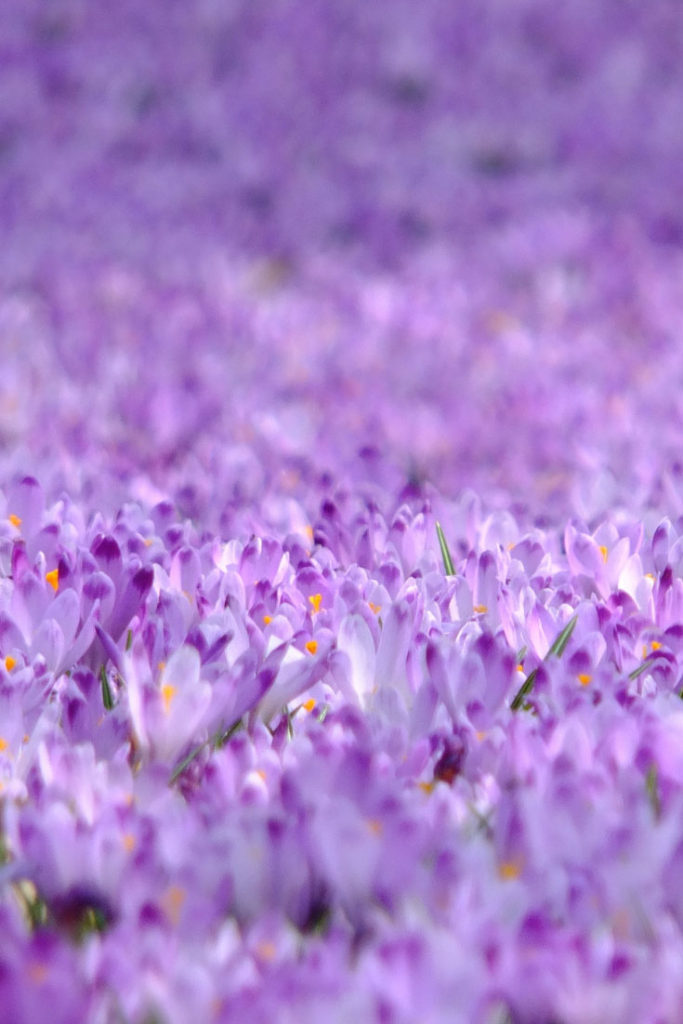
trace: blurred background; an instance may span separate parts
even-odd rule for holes
[[[473,486],[493,504],[522,506],[535,514],[595,514],[614,503],[679,509],[683,298],[683,12],[677,0],[578,0],[567,6],[540,0],[375,0],[371,5],[342,0],[119,0],[115,5],[82,0],[0,0],[0,479],[31,470],[54,495],[64,488],[97,506],[170,494],[187,514],[232,528],[224,512],[290,496],[311,507],[333,486],[374,485],[393,502],[430,486],[449,493]]]

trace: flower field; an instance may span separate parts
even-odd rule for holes
[[[0,0],[0,983],[0,1024],[680,1024],[683,1011],[683,13],[677,0],[478,0],[306,0],[118,0],[114,5],[76,0]]]

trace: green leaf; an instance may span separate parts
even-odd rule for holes
[[[477,821],[478,828],[488,834],[491,834],[491,812],[484,814],[478,810],[473,803],[468,802],[468,808]]]
[[[47,905],[38,892],[33,882],[23,879],[14,884],[14,889],[21,900],[29,927],[34,930],[45,925],[47,921]]]
[[[633,680],[637,678],[651,667],[654,659],[648,656],[640,665],[628,675],[629,680]]]
[[[330,706],[327,704],[323,704],[320,711],[317,716],[318,722],[322,724],[325,720],[330,710]]]
[[[103,705],[106,710],[112,710],[114,706],[114,703],[111,690],[106,672],[105,666],[103,665],[100,670],[100,677],[102,692]]]
[[[661,805],[658,787],[658,768],[656,763],[652,763],[648,769],[645,780],[647,793],[653,812],[655,819],[659,820],[661,813]]]
[[[175,783],[180,776],[190,764],[199,754],[209,742],[209,740],[205,740],[191,751],[179,764],[174,770],[170,779],[170,784]]]
[[[436,525],[436,530],[444,566],[445,571],[447,575],[455,575],[455,569],[448,545],[440,523],[437,520]]]
[[[545,656],[544,661],[552,656],[561,657],[565,650],[578,620],[578,616],[574,615],[554,640]],[[512,711],[517,711],[524,705],[526,696],[532,691],[538,669],[534,668],[529,674],[513,699],[510,706]],[[523,648],[524,655],[527,648]],[[522,660],[518,655],[518,662]]]
[[[525,699],[532,690],[538,672],[538,668],[534,668],[526,678],[511,703],[510,707],[512,711],[516,711],[523,706]]]
[[[574,615],[556,638],[550,648],[546,655],[546,659],[553,655],[561,657],[564,652],[578,620],[578,616]]]
[[[219,749],[227,743],[233,735],[239,731],[243,726],[243,720],[240,719],[235,722],[226,730],[223,728],[219,729],[215,734],[196,746],[177,766],[174,770],[170,778],[170,784],[175,783],[180,776],[185,770],[207,745],[211,745],[215,749]]]
[[[218,749],[227,743],[232,737],[234,735],[243,728],[244,724],[243,719],[240,719],[235,722],[226,730],[219,730],[214,736],[212,741],[214,749]]]
[[[128,651],[131,649],[133,640],[133,634],[130,628],[127,633],[126,643],[125,646],[125,650]]]

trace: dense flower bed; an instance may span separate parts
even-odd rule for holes
[[[683,25],[676,0],[580,0],[564,7],[534,0],[387,2],[206,0],[105,4],[28,0],[7,13],[0,36],[0,769],[0,1024],[181,1024],[196,1022],[438,1024],[675,1023],[683,1019],[683,410],[681,402]]]

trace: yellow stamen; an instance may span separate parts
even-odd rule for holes
[[[499,865],[498,872],[500,878],[505,881],[517,879],[521,873],[521,867],[519,863],[515,861],[504,861]]]
[[[516,667],[517,671],[523,673],[525,672],[524,667],[522,663],[520,661]]]
[[[263,618],[263,622],[265,625],[269,625],[272,621],[272,616],[268,615],[264,615]]]
[[[166,684],[162,687],[161,691],[164,709],[164,713],[169,713],[171,704],[173,699],[177,693],[177,687],[170,684]]]
[[[630,918],[629,911],[624,907],[618,908],[612,917],[612,924],[614,933],[617,938],[625,939],[629,936],[630,928]]]
[[[18,529],[22,523],[22,519],[18,516],[14,514],[10,514],[8,517],[9,522]]]
[[[0,752],[2,752],[7,748],[8,744],[6,740],[4,738],[0,737]]]
[[[383,828],[382,822],[377,819],[367,819],[367,825],[371,833],[376,836],[380,836],[382,834]]]
[[[661,642],[652,640],[654,641],[651,642],[651,647],[653,651],[659,650],[662,646]]]
[[[475,735],[478,741],[481,742],[486,738],[486,732],[484,731],[476,731]]]
[[[494,333],[498,333],[513,329],[518,322],[514,316],[506,311],[501,309],[491,309],[485,314],[484,321],[487,328]]]
[[[262,960],[267,961],[271,961],[275,958],[277,951],[275,944],[271,941],[265,941],[265,940],[257,944],[255,951],[256,955]]]
[[[473,607],[474,612],[478,614],[485,614],[488,610],[487,605],[480,604]]]
[[[305,645],[307,651],[312,654],[312,655],[316,653],[318,645],[316,640],[309,640]]]
[[[182,909],[186,899],[186,892],[179,885],[171,885],[163,895],[160,902],[164,911],[174,926],[178,925]]]
[[[59,582],[59,572],[58,568],[45,573],[45,578],[49,585],[53,588],[55,592],[58,590]]]
[[[23,745],[28,743],[30,738],[28,734],[24,734],[22,738]]]
[[[308,599],[313,607],[313,613],[319,613],[322,600],[322,594],[318,593],[311,595]]]
[[[311,525],[306,525],[304,528],[304,532],[308,539],[311,540],[313,539],[314,533],[313,529]]]
[[[644,659],[647,657],[648,653],[647,645],[643,645],[642,650],[642,658]]]
[[[136,840],[135,836],[131,833],[125,833],[122,838],[122,843],[126,852],[131,853],[135,849],[136,845]]]
[[[306,701],[303,704],[304,709],[309,712],[313,710],[316,705],[316,701],[312,698],[311,698]]]
[[[419,781],[418,786],[424,793],[429,794],[433,791],[434,787],[434,782],[424,781]]]
[[[605,563],[608,559],[608,549],[605,545],[600,545],[599,548],[600,552]]]
[[[30,979],[35,985],[41,985],[48,979],[48,969],[46,965],[41,963],[31,963],[28,968],[27,972]]]
[[[580,673],[578,676],[578,680],[582,686],[586,686],[590,684],[592,680],[592,675],[585,673]]]
[[[373,613],[377,615],[380,611],[381,610],[381,606],[370,601],[369,600],[368,604]]]
[[[7,671],[11,671],[16,665],[16,659],[10,655],[7,655],[4,660],[4,664]]]

